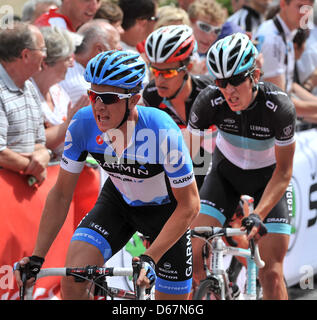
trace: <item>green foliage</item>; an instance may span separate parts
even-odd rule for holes
[[[228,10],[228,14],[230,15],[234,12],[232,12],[231,0],[217,0],[218,4],[219,3]]]
[[[172,5],[177,6],[177,0],[159,0],[159,6]]]

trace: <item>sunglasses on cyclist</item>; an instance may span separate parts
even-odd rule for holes
[[[222,28],[220,27],[216,27],[201,21],[197,20],[196,23],[197,27],[202,31],[206,33],[210,33],[214,32],[217,35],[219,35],[221,31]]]
[[[156,68],[152,66],[149,67],[149,68],[151,72],[152,72],[155,77],[159,77],[159,75],[163,75],[162,76],[167,79],[169,78],[172,78],[178,75],[180,71],[186,70],[186,66],[182,66],[176,69],[167,69],[161,70]]]
[[[241,74],[225,79],[217,79],[215,80],[215,84],[220,88],[226,88],[228,84],[228,83],[233,86],[235,87],[238,86],[244,82],[250,74],[248,71],[247,73]]]
[[[96,102],[98,98],[105,104],[113,104],[118,102],[122,99],[127,99],[131,97],[137,93],[131,93],[127,94],[112,92],[97,92],[90,89],[88,89],[87,92],[89,98],[92,103],[94,103]]]

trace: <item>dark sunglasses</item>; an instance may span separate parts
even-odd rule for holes
[[[235,87],[238,86],[244,82],[250,74],[249,72],[246,73],[237,75],[229,78],[223,79],[217,79],[215,80],[215,84],[220,88],[226,88],[228,84],[228,83],[233,86]]]
[[[127,94],[112,92],[97,92],[90,89],[88,89],[87,92],[89,98],[92,103],[94,103],[96,102],[98,98],[105,104],[113,104],[118,102],[122,99],[127,99],[131,97],[137,93],[131,93]]]

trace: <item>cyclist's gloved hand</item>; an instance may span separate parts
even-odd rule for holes
[[[144,263],[144,268],[146,271],[146,275],[147,277],[150,281],[150,285],[152,285],[155,283],[157,276],[156,277],[155,267],[155,263],[151,257],[147,255],[140,255],[139,257],[141,262]]]
[[[44,262],[44,258],[36,256],[35,257],[34,255],[29,257],[29,262],[23,265],[18,262],[14,264],[14,270],[18,270],[26,275],[26,280],[30,279],[31,278],[35,278],[36,280],[36,277],[40,270]]]
[[[242,220],[242,226],[246,228],[248,232],[249,233],[253,227],[255,227],[257,228],[257,232],[260,236],[264,236],[267,232],[267,228],[266,227],[258,214],[252,213],[247,217]]]

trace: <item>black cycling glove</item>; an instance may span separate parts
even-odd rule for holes
[[[253,227],[256,227],[258,229],[257,232],[260,236],[264,236],[267,232],[267,229],[263,222],[258,214],[252,213],[247,217],[242,220],[242,226],[246,228],[249,233]]]
[[[32,278],[36,278],[36,277],[40,270],[44,262],[44,258],[36,256],[32,255],[34,256],[30,256],[29,259],[30,261],[22,267],[19,263],[16,263],[14,266],[14,270],[19,270],[26,275],[26,280]]]

